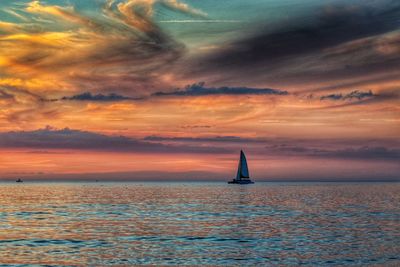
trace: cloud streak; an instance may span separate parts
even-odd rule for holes
[[[263,139],[249,138],[244,138],[236,136],[226,136],[204,137],[174,137],[152,136],[148,136],[144,138],[144,140],[149,141],[153,141],[160,142],[158,141],[187,142],[209,142],[214,143],[212,142],[223,143],[262,143]]]
[[[377,96],[373,94],[372,91],[365,92],[363,91],[356,90],[346,94],[338,93],[340,94],[335,94],[325,95],[320,97],[320,100],[361,100],[366,98],[370,98],[375,96]]]
[[[287,95],[289,92],[280,90],[267,88],[258,88],[236,87],[220,87],[216,88],[212,87],[206,87],[204,82],[191,85],[187,86],[182,90],[178,90],[171,92],[157,92],[152,95],[155,96],[195,96],[218,95]]]
[[[212,145],[216,147],[224,147],[228,146],[239,150],[244,147],[253,154],[271,157],[304,157],[325,159],[352,160],[389,160],[391,161],[400,159],[400,144],[395,140],[345,139],[336,139],[338,140],[324,139],[315,140],[307,139],[283,138],[254,138],[234,136],[189,137],[148,136],[143,139],[152,142],[158,142],[180,144],[200,143]]]
[[[116,152],[129,152],[152,153],[228,153],[228,149],[205,146],[188,146],[168,145],[160,143],[148,142],[123,136],[110,136],[92,132],[69,129],[70,128],[56,129],[48,126],[45,128],[32,131],[22,131],[0,132],[0,148],[21,148],[47,150],[54,149],[90,150]]]
[[[181,96],[197,96],[220,95],[229,95],[233,96],[238,95],[288,95],[288,92],[282,90],[266,88],[259,88],[237,87],[206,87],[204,82],[198,83],[186,86],[184,89],[170,92],[159,91],[152,94],[151,97],[174,96],[178,97]],[[61,98],[57,99],[45,100],[48,101],[58,101],[62,100],[79,101],[104,102],[114,102],[128,100],[140,100],[151,99],[148,97],[132,97],[121,95],[116,93],[102,94],[93,94],[89,92],[84,93],[70,96],[65,96]]]
[[[396,148],[389,148],[382,146],[373,146],[369,145],[359,146],[353,146],[345,148],[335,148],[313,147],[309,147],[294,145],[281,144],[274,146],[267,146],[268,151],[272,151],[272,152],[282,156],[300,156],[304,157],[327,158],[338,159],[369,160],[400,160],[400,149]]]
[[[89,92],[85,92],[85,93],[74,95],[69,97],[65,96],[58,100],[82,101],[104,102],[114,102],[128,100],[138,100],[141,98],[134,98],[117,94],[115,93],[111,93],[107,95],[101,94],[93,94]]]

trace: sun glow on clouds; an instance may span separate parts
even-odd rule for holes
[[[226,5],[222,12],[214,9],[215,2],[207,0],[199,2],[179,0],[109,0],[84,3],[58,1],[31,1],[24,4],[6,3],[0,17],[0,133],[32,131],[51,125],[57,129],[69,128],[114,137],[119,135],[139,141],[149,136],[166,137],[157,145],[168,148],[171,142],[178,146],[170,155],[153,150],[140,160],[139,151],[89,151],[84,149],[42,148],[47,153],[30,153],[29,149],[16,146],[2,148],[0,174],[20,171],[29,173],[40,172],[51,173],[126,172],[170,169],[177,172],[199,171],[207,169],[219,174],[226,173],[235,165],[236,151],[241,148],[248,149],[259,177],[268,169],[277,177],[288,177],[289,173],[279,170],[285,167],[286,146],[278,146],[280,154],[270,158],[265,148],[277,152],[265,142],[253,141],[268,138],[286,138],[298,143],[300,138],[312,140],[341,139],[354,145],[354,140],[363,140],[366,150],[358,143],[351,153],[378,153],[368,162],[379,161],[379,147],[389,154],[398,146],[392,140],[399,135],[400,35],[398,24],[399,4],[389,1],[360,4],[355,8],[316,4],[305,18],[298,14],[286,17],[272,16],[264,21],[250,21],[255,10],[252,3]],[[212,151],[203,152],[216,144],[208,138],[234,136],[242,140],[217,146],[228,149],[216,158]],[[321,143],[312,158],[301,149],[293,156],[310,168],[326,150]],[[322,158],[329,168],[316,171],[318,175],[341,165],[342,150],[337,149],[336,159]],[[172,140],[178,138],[199,138],[198,147],[189,153],[186,145]],[[364,158],[357,158],[357,174],[366,174],[362,169]],[[270,1],[258,1],[259,9],[269,10]],[[395,176],[396,169],[391,165],[395,159],[388,157],[391,176]],[[382,144],[370,148],[370,140],[382,140]],[[308,173],[301,165],[292,163],[292,168]],[[91,8],[82,8],[85,4],[96,5]],[[373,166],[385,168],[380,161]],[[50,130],[49,135],[58,133]]]
[[[82,15],[71,6],[64,7],[58,6],[47,6],[38,1],[34,1],[28,4],[24,11],[33,15],[38,15],[55,22],[55,24],[42,24],[36,29],[22,26],[16,28],[14,24],[1,24],[2,28],[6,28],[8,33],[0,37],[1,45],[0,61],[4,74],[23,80],[27,85],[31,79],[54,80],[53,88],[70,91],[83,87],[99,90],[103,88],[125,87],[131,87],[134,82],[142,83],[141,74],[145,72],[147,76],[155,80],[162,71],[162,66],[179,58],[183,51],[183,46],[163,32],[152,20],[153,7],[157,2],[161,2],[168,7],[177,11],[193,15],[206,16],[199,11],[177,1],[130,1],[116,3],[109,1],[104,5],[102,17],[91,17]],[[2,84],[6,83],[8,79],[2,79]],[[93,77],[103,76],[97,80]],[[128,80],[125,86],[123,80]],[[59,83],[63,84],[60,89]]]
[[[100,173],[99,177],[101,178],[101,173],[117,173],[108,178],[119,179],[118,173],[130,172],[134,173],[136,172],[157,171],[161,172],[167,169],[171,172],[194,172],[212,168],[214,171],[221,170],[221,166],[210,166],[210,158],[206,156],[176,155],[154,154],[148,155],[140,153],[126,154],[116,153],[81,151],[79,153],[72,151],[64,150],[50,151],[1,150],[0,157],[2,164],[0,167],[0,171],[3,175],[8,176],[20,175],[28,177],[39,177],[44,175],[51,178],[51,174],[71,174],[94,173]],[[159,179],[174,178],[170,176],[168,177],[161,177]],[[79,174],[74,177],[79,179]],[[225,165],[224,169],[228,169]],[[110,157],[113,159],[111,162]]]

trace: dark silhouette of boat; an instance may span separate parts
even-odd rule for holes
[[[246,158],[244,153],[241,149],[240,154],[240,156],[237,174],[236,178],[228,182],[228,184],[253,184],[254,182],[250,179],[248,167]]]
[[[19,178],[19,179],[16,180],[17,183],[22,183],[23,181],[23,180]]]

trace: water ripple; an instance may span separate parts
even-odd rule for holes
[[[191,183],[184,184],[170,183],[98,183],[94,184],[74,183],[9,184],[0,184],[0,266],[39,266],[154,265],[263,266],[269,265],[290,266],[359,266],[400,265],[400,184],[288,184],[258,183],[254,186],[231,186],[223,184]]]

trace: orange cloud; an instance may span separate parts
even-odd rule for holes
[[[33,14],[40,15],[55,23],[49,24],[40,24],[32,19],[29,23],[38,27],[25,28],[14,23],[0,22],[0,31],[7,33],[0,37],[0,71],[3,75],[2,85],[9,81],[9,86],[15,86],[15,81],[20,80],[27,88],[42,91],[36,87],[31,85],[39,79],[43,80],[42,90],[48,92],[50,87],[55,88],[61,93],[65,91],[77,91],[82,88],[99,90],[107,88],[131,89],[134,82],[140,84],[139,91],[149,84],[166,83],[163,79],[156,83],[157,78],[166,75],[165,64],[170,64],[179,58],[183,52],[183,45],[170,37],[159,28],[152,19],[154,6],[159,1],[147,0],[129,0],[115,4],[113,0],[105,4],[103,16],[95,18],[79,13],[71,6],[63,7],[55,5],[46,5],[39,1],[33,1],[28,3],[24,11]],[[191,9],[188,5],[175,1],[165,1],[169,7],[183,13],[200,15],[200,11]],[[50,79],[52,84],[47,86]],[[99,74],[100,79],[95,78]]]

